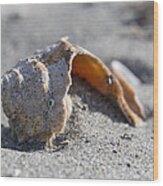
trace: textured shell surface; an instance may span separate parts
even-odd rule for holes
[[[45,141],[55,132],[60,131],[66,121],[65,120],[66,111],[65,108],[66,107],[64,99],[66,99],[68,89],[71,84],[71,78],[70,74],[71,70],[71,60],[72,53],[68,52],[66,54],[67,60],[62,54],[62,57],[58,56],[57,61],[51,61],[51,65],[44,65],[47,54],[55,55],[56,50],[55,46],[59,46],[57,45],[53,45],[50,49],[49,47],[42,51],[41,55],[33,56],[24,60],[19,61],[16,66],[6,73],[2,78],[2,103],[4,111],[9,119],[9,123],[11,128],[15,133],[19,142],[22,142],[34,137],[40,140]],[[40,61],[44,61],[44,63]]]
[[[106,96],[112,95],[131,125],[138,127],[143,126],[145,118],[143,108],[138,99],[136,92],[129,79],[133,80],[134,84],[139,85],[140,83],[136,77],[125,66],[120,63],[112,63],[112,67],[109,69],[101,59],[88,51],[77,45],[73,45],[64,38],[50,46],[48,46],[42,50],[37,50],[34,55],[26,59],[19,61],[16,66],[6,73],[2,78],[2,103],[4,111],[8,118],[10,126],[16,135],[19,142],[25,141],[31,138],[46,142],[51,141],[52,137],[59,133],[63,130],[67,120],[71,113],[72,108],[71,100],[68,95],[68,91],[72,83],[71,74],[79,77],[85,80],[94,88],[102,94]],[[123,74],[128,74],[127,76]],[[128,79],[124,77],[129,77]]]

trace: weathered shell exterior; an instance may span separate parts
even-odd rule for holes
[[[31,138],[35,138],[40,141],[47,141],[51,137],[53,133],[59,133],[64,126],[66,122],[69,113],[67,113],[67,93],[71,84],[71,66],[73,54],[70,50],[63,50],[65,46],[61,41],[52,47],[48,47],[43,51],[41,53],[26,59],[19,61],[16,66],[6,73],[2,78],[2,103],[4,111],[8,118],[10,126],[16,135],[19,142],[25,141]],[[50,63],[48,63],[47,58],[51,55]],[[59,49],[61,46],[62,50],[60,52]],[[56,51],[58,52],[56,57]]]
[[[68,95],[68,91],[71,85],[71,73],[79,77],[84,79],[93,87],[107,97],[111,95],[114,97],[125,116],[132,125],[138,127],[143,126],[145,120],[143,109],[137,98],[135,90],[124,77],[123,73],[115,68],[110,69],[96,56],[79,46],[73,45],[63,38],[58,42],[51,46],[47,46],[45,50],[38,50],[33,56],[18,62],[16,66],[6,73],[2,78],[2,103],[4,111],[8,118],[11,129],[16,135],[19,142],[23,142],[32,138],[33,138],[39,141],[50,142],[53,136],[61,132],[64,128],[65,124],[71,113],[71,100]]]

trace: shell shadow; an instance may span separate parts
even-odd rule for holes
[[[1,126],[1,148],[15,150],[23,152],[27,152],[44,151],[45,149],[45,143],[41,143],[33,139],[26,142],[21,143],[21,144],[17,142],[16,138],[13,136],[10,128],[5,126],[2,123]],[[57,136],[53,143],[57,148],[55,151],[53,149],[53,152],[63,149],[65,145],[61,145],[63,141],[65,141],[67,138],[65,134],[60,134],[62,135]]]
[[[30,142],[26,142],[19,144],[12,134],[11,130],[8,126],[7,128],[4,124],[1,124],[1,148],[9,149],[14,150],[25,152],[32,152],[34,151],[43,149],[44,145],[45,144],[38,143],[33,142],[35,141]]]
[[[76,77],[72,77],[73,81],[72,86],[70,90],[70,93],[72,96],[76,94],[77,95],[81,98],[82,102],[88,105],[89,110],[92,112],[98,112],[103,113],[103,114],[108,116],[113,122],[120,123],[128,123],[122,112],[113,98],[109,97],[106,97],[102,95],[91,87],[85,80],[80,79]]]

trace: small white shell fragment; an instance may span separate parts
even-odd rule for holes
[[[113,84],[113,80],[112,76],[109,76],[108,78],[108,82],[110,85]]]

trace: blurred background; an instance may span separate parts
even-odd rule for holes
[[[13,65],[21,58],[32,54],[37,49],[42,48],[55,42],[64,36],[69,36],[70,41],[75,43],[89,50],[101,58],[104,62],[109,63],[113,59],[118,59],[123,62],[128,66],[145,82],[151,83],[153,79],[153,2],[124,2],[114,3],[108,2],[110,3],[81,3],[77,4],[71,3],[67,4],[23,5],[2,5],[2,73],[9,69]]]

